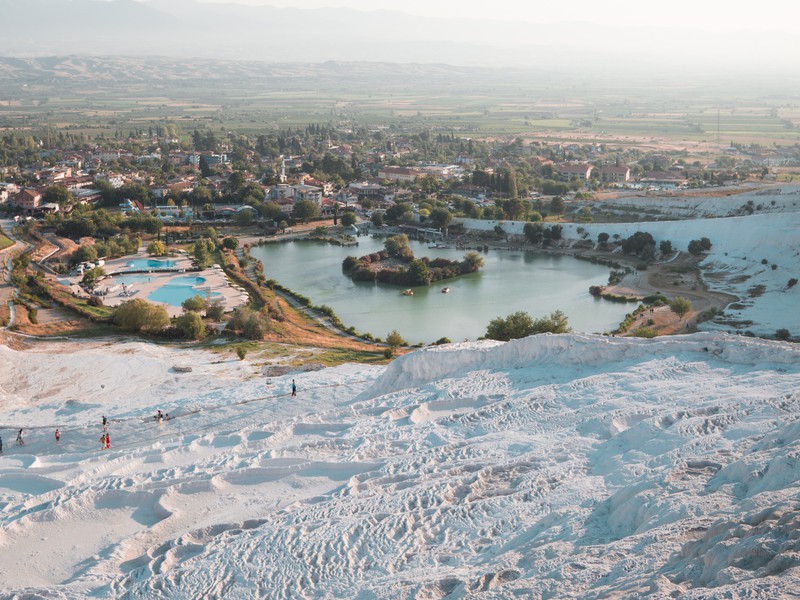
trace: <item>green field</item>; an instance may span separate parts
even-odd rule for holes
[[[745,143],[792,145],[800,142],[800,106],[791,82],[743,81],[612,80],[605,76],[561,78],[534,72],[448,68],[438,65],[386,66],[359,65],[351,70],[342,67],[326,70],[326,66],[290,65],[257,71],[250,67],[228,75],[212,72],[187,77],[177,72],[162,72],[156,84],[126,81],[121,69],[106,80],[75,81],[44,77],[23,89],[12,81],[0,81],[0,131],[30,131],[47,127],[93,136],[113,137],[115,133],[160,124],[173,123],[185,138],[196,128],[252,134],[316,123],[411,130],[426,129],[473,137],[516,136],[546,136],[551,139],[613,140],[625,145],[627,138],[660,138],[676,142]]]

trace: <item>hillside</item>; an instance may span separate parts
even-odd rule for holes
[[[279,62],[370,61],[440,63],[477,66],[544,66],[560,73],[565,69],[587,73],[603,67],[607,75],[616,71],[607,65],[624,59],[624,73],[651,74],[667,69],[684,75],[689,71],[708,74],[710,66],[740,73],[744,70],[754,72],[797,73],[798,39],[784,32],[752,31],[724,33],[704,31],[689,17],[682,28],[665,28],[654,22],[645,27],[603,26],[582,22],[536,23],[518,20],[499,10],[496,19],[464,19],[454,10],[451,19],[423,18],[397,10],[306,9],[183,0],[155,0],[143,3],[132,0],[0,0],[0,11],[7,26],[0,41],[0,54],[12,56],[43,56],[68,53],[106,55],[163,55],[182,57],[250,59]]]
[[[539,336],[507,343],[475,342],[418,350],[382,367],[351,365],[266,379],[261,373],[264,359],[228,360],[217,355],[136,343],[50,343],[0,348],[0,419],[5,446],[0,461],[0,598],[16,597],[237,598],[442,598],[775,597],[800,588],[797,530],[800,352],[795,345],[709,333],[644,340],[577,335]],[[112,449],[99,450],[101,415],[111,417]],[[12,444],[18,427],[28,431],[24,448]],[[175,417],[159,425],[152,417],[159,408]],[[175,364],[192,364],[192,373],[174,373]],[[291,378],[298,382],[298,398],[289,398]],[[63,434],[59,445],[52,438],[57,425]]]

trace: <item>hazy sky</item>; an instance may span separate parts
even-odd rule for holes
[[[645,0],[572,0],[568,2],[534,2],[527,0],[257,0],[202,0],[207,1],[300,8],[345,7],[363,10],[390,9],[417,15],[441,17],[462,17],[480,19],[528,20],[538,22],[577,20],[607,24],[615,23],[640,27],[680,25],[701,29],[730,31],[743,29],[797,31],[800,26],[800,2],[796,0],[764,0],[746,3],[741,0],[671,0],[664,2],[649,2]]]

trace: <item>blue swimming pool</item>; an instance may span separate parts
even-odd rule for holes
[[[161,260],[147,258],[149,259],[134,259],[127,261],[124,271],[125,270],[131,271],[136,270],[161,270],[174,268],[176,266],[176,262],[172,260],[166,259]]]
[[[212,301],[217,298],[221,298],[221,294],[216,292],[212,292],[208,289],[203,289],[206,279],[202,277],[190,276],[184,277],[175,277],[170,279],[163,285],[148,295],[148,300],[155,302],[159,302],[168,304],[172,306],[180,306],[185,300],[196,295],[200,295],[208,300]]]

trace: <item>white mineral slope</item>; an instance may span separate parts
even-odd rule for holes
[[[758,335],[773,336],[778,329],[788,329],[792,336],[800,336],[800,284],[790,282],[800,280],[800,187],[794,185],[763,192],[721,197],[629,198],[626,202],[641,209],[657,207],[661,214],[680,216],[697,215],[695,219],[622,223],[563,224],[563,236],[569,240],[594,239],[602,232],[624,239],[639,231],[651,233],[657,244],[669,240],[675,249],[685,253],[690,242],[705,237],[710,239],[713,248],[703,257],[700,267],[704,282],[710,290],[728,293],[740,299],[726,308],[720,323],[706,322],[699,327],[706,330],[751,331]],[[504,220],[502,228],[509,233],[523,235],[525,222]],[[759,214],[728,217],[724,215],[741,213],[747,202],[754,202]],[[493,221],[466,220],[471,228],[492,228],[497,224]],[[663,293],[673,296],[672,290],[664,288]],[[677,210],[676,206],[685,206],[687,211]],[[698,218],[703,215],[722,218]]]
[[[7,453],[0,460],[0,598],[470,598],[795,598],[800,588],[800,347],[712,332],[648,340],[576,335],[538,336],[506,343],[476,342],[419,350],[380,368],[351,365],[277,378],[270,386],[239,363],[199,365],[181,384],[172,381],[157,398],[159,371],[137,396],[103,398],[103,410],[124,414],[112,424],[113,450],[96,450],[99,428],[80,423],[94,420],[98,407],[71,406],[69,436],[60,447],[36,430],[23,450],[12,446],[4,428]],[[12,405],[0,408],[0,421],[10,426],[31,418],[50,419],[52,408],[21,407],[22,390]],[[87,363],[77,351],[46,367],[66,380],[59,394],[68,399],[70,372]],[[137,416],[158,406],[182,415],[160,427]],[[294,376],[300,385],[297,399],[287,397],[286,386]],[[5,351],[5,361],[26,361],[24,354]],[[163,362],[175,359],[160,347]]]

